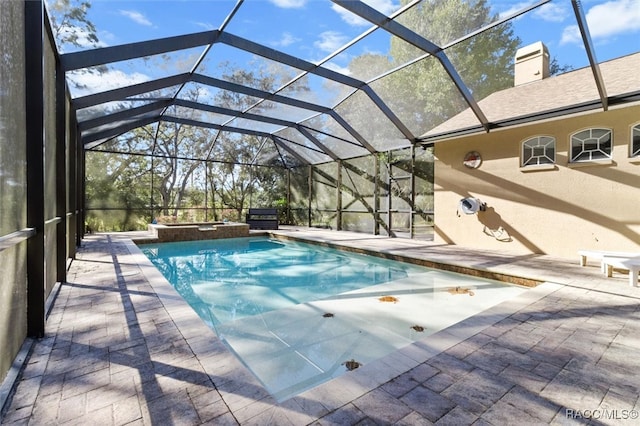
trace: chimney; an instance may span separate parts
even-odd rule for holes
[[[547,47],[541,42],[537,42],[521,48],[517,50],[515,58],[514,77],[514,85],[516,86],[544,79],[549,76],[549,55]]]

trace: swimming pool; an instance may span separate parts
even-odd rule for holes
[[[303,243],[277,240],[266,237],[144,245],[139,247],[177,291],[255,375],[279,402],[356,367],[377,359],[523,292],[524,288],[493,281]]]

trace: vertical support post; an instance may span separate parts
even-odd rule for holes
[[[374,162],[374,207],[373,205],[374,210],[373,215],[374,213],[374,235],[380,235],[380,183],[380,162],[378,154],[373,154]]]
[[[336,213],[337,211],[336,218],[337,222],[336,226],[338,231],[342,231],[342,160],[337,160],[337,167],[336,192],[337,199],[336,202]]]
[[[75,158],[75,167],[74,182],[75,186],[73,194],[74,194],[75,213],[76,235],[76,247],[80,247],[83,234],[83,224],[82,201],[84,188],[82,183],[83,169],[84,166],[83,161],[83,154],[84,148],[78,131],[77,124],[74,119],[73,135],[75,143],[76,149],[74,152]]]
[[[387,198],[387,218],[388,222],[387,226],[389,237],[394,237],[393,226],[393,213],[392,215],[393,201],[393,163],[392,152],[388,150],[387,155],[387,173],[388,171],[387,180],[388,195]]]
[[[415,194],[415,144],[412,144],[410,150],[411,148],[411,164],[410,186],[411,194],[410,198],[411,202],[410,209],[410,218],[409,222],[410,232],[410,238],[413,239],[414,237],[414,217],[416,212],[415,203],[416,199]]]
[[[82,189],[79,195],[80,213],[80,217],[81,235],[83,239],[86,231],[85,223],[87,219],[86,216],[86,152],[83,146],[79,152],[80,165],[79,182],[79,187]]]
[[[249,165],[249,176],[249,202],[249,206],[250,208],[253,204],[254,183],[253,165]]]
[[[75,128],[75,115],[72,109],[67,117],[65,117],[65,125],[67,125],[69,130],[67,137],[69,146],[68,151],[68,165],[69,169],[68,174],[68,181],[69,213],[72,218],[67,232],[72,233],[69,242],[69,256],[75,259],[76,247],[80,245],[79,239],[78,212],[78,205],[77,201],[78,193],[78,157],[79,145]],[[65,106],[66,104],[66,87],[65,85]]]
[[[155,150],[157,145],[158,133],[159,135],[160,122],[156,126],[151,153],[151,167],[150,171],[151,175],[150,184],[151,185],[150,192],[150,200],[151,218],[151,222],[153,222],[155,218],[154,201],[153,195],[154,193],[154,168]]]
[[[24,1],[25,9],[25,80],[26,106],[25,110],[26,118],[26,145],[27,149],[26,160],[27,190],[27,226],[35,229],[35,235],[27,241],[27,263],[29,267],[27,290],[27,334],[32,337],[44,337],[45,325],[45,300],[44,211],[44,157],[43,153],[44,125],[43,24],[43,0]]]
[[[152,153],[151,157],[150,170],[150,214],[152,224],[155,218],[154,205],[153,186],[154,188],[154,157]]]
[[[312,227],[312,202],[313,180],[313,166],[309,164],[308,169],[308,227]]]
[[[208,184],[209,186],[208,179],[208,163],[206,160],[202,162],[204,165],[205,173],[205,177],[204,200],[205,218],[204,218],[206,223],[208,220]]]
[[[287,203],[286,208],[286,216],[287,224],[291,224],[292,223],[291,216],[291,171],[290,169],[286,169],[287,173],[287,194],[286,199]]]
[[[56,232],[57,260],[56,268],[57,274],[56,278],[57,282],[66,282],[67,238],[67,218],[66,214],[67,210],[66,206],[67,202],[67,171],[66,164],[67,148],[66,121],[67,123],[65,96],[66,91],[65,76],[60,63],[59,58],[56,58],[56,85],[55,94],[56,98],[55,102],[56,108],[56,152],[55,156],[56,170],[56,216],[61,219],[57,226]]]

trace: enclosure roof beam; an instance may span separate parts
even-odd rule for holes
[[[346,122],[343,117],[334,110],[333,110],[328,114],[340,125],[350,134],[366,149],[374,155],[377,151],[374,147],[367,142],[365,138],[356,131],[351,125]]]
[[[571,0],[572,4],[585,49],[589,60],[590,65],[598,91],[604,112],[608,110],[608,99],[604,82],[595,53],[586,18],[579,0]]]
[[[198,110],[231,116],[238,118],[244,118],[249,120],[267,123],[269,124],[280,125],[284,127],[295,127],[296,123],[291,121],[248,113],[242,113],[242,111],[192,101],[181,99],[176,99],[173,103],[174,105]]]
[[[411,141],[415,141],[415,137],[413,134],[377,94],[375,91],[368,86],[366,86],[364,91],[372,101],[380,110],[393,124],[405,137]]]
[[[192,75],[187,73],[174,76],[141,83],[134,85],[98,93],[77,98],[72,101],[73,105],[76,109],[80,109],[108,102],[126,100],[126,98],[177,85],[192,80],[204,84],[252,96],[264,98],[271,98],[273,102],[281,103],[316,112],[327,113],[331,112],[330,108],[278,95],[252,88],[197,74]],[[175,103],[183,103],[187,101],[176,99]]]
[[[129,97],[181,84],[189,80],[190,73],[184,73],[173,76],[145,82],[125,87],[75,98],[72,102],[74,108],[79,109],[114,101],[122,101]]]
[[[243,112],[227,108],[210,105],[182,99],[176,99],[174,105],[200,110],[226,115],[233,116],[239,118],[287,127],[295,128],[299,125],[311,130],[319,131],[303,124],[281,119]],[[322,132],[334,138],[356,146],[361,146],[373,153],[378,152],[338,114],[332,110],[327,113],[334,118],[341,126],[357,140],[360,144],[341,138],[337,136]]]
[[[337,161],[339,158],[333,151],[328,148],[318,140],[315,136],[310,133],[307,129],[300,125],[296,126],[297,130],[315,145],[323,151],[327,155],[335,161]]]
[[[164,115],[160,121],[188,125],[198,127],[214,129],[235,133],[265,137],[269,137],[270,133],[259,131],[234,127],[219,125],[221,124],[209,123],[196,120]]]
[[[171,104],[173,100],[167,99],[154,102],[144,105],[128,109],[120,110],[114,113],[95,118],[82,121],[79,121],[78,127],[80,131],[82,131],[112,123],[130,119],[143,114],[163,109]]]
[[[182,124],[200,127],[216,129],[227,132],[244,134],[265,137],[272,137],[270,133],[259,131],[211,123],[201,122],[203,121],[182,118],[169,116],[163,116],[162,121],[172,122]],[[338,160],[337,156],[300,125],[296,125],[297,130],[301,133],[315,145],[318,147],[323,154],[327,155],[334,160]]]
[[[356,88],[361,88],[365,84],[364,82],[304,60],[273,49],[234,35],[226,32],[220,34],[217,41],[283,64],[320,76],[345,85]]]
[[[62,67],[65,72],[80,69],[127,60],[141,58],[149,56],[211,44],[216,42],[220,32],[216,30],[209,31],[133,43],[62,54],[60,55],[60,59]]]
[[[191,79],[195,82],[231,91],[245,94],[251,96],[270,100],[304,109],[325,113],[330,111],[330,108],[291,98],[261,90],[245,86],[211,77],[205,76],[201,74],[194,74]]]
[[[297,128],[298,124],[290,121],[247,113],[241,115],[240,111],[198,103],[181,99],[174,99],[170,100],[164,100],[151,104],[87,121],[82,123],[81,131],[113,121],[131,118],[142,113],[158,109],[164,106],[176,105],[229,115],[238,116],[252,120],[290,127]],[[187,80],[188,74],[183,74],[178,78],[168,78],[142,83],[124,88],[78,98],[73,102],[77,109],[91,105],[111,101],[121,100],[124,98],[171,86],[178,82]],[[251,88],[196,74],[194,79],[201,83],[260,97],[272,97],[274,102],[280,102],[302,108],[335,115],[333,111],[329,108],[277,95]],[[222,130],[231,131],[232,127],[226,126],[218,126]],[[337,120],[341,123],[345,120]],[[346,128],[348,132],[350,128]]]
[[[430,41],[410,30],[404,26],[381,13],[361,1],[345,0],[331,0],[335,3],[366,20],[384,29],[394,35],[422,50],[429,53],[438,59],[453,82],[486,131],[489,131],[489,122],[473,97],[470,91],[457,72],[442,49]]]
[[[311,163],[306,159],[301,156],[296,152],[285,144],[277,137],[272,135],[272,139],[274,143],[275,144],[279,147],[283,148],[285,150],[295,158],[302,163],[306,165],[310,165]]]
[[[221,114],[233,116],[239,118],[287,127],[295,128],[299,125],[307,129],[317,131],[328,135],[334,138],[359,147],[358,143],[347,140],[318,130],[300,123],[296,123],[291,121],[248,113],[243,113],[239,111],[227,108],[210,105],[187,100],[177,99],[173,104],[179,106]],[[368,145],[364,139],[354,130],[336,113],[332,111],[331,115],[348,131],[351,129],[358,137],[362,139],[363,145]],[[371,147],[370,152],[374,154],[375,150]],[[222,124],[223,128],[227,125]]]
[[[90,143],[104,139],[109,139],[135,129],[158,121],[158,117],[152,116],[154,117],[145,117],[138,120],[125,123],[117,127],[98,132],[92,133],[81,138],[83,144],[85,149],[90,149],[100,144],[92,144]]]
[[[257,158],[263,149],[268,139],[269,138],[263,137],[259,147],[255,154],[250,163],[250,165],[254,165]]]

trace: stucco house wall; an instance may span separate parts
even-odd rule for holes
[[[631,127],[640,124],[640,104],[630,105],[614,108],[604,111],[588,113],[473,135],[435,143],[435,241],[477,248],[504,250],[521,254],[542,253],[568,258],[577,258],[577,249],[640,251],[640,157],[630,158]],[[574,164],[569,163],[570,135],[593,126],[613,129],[612,161]],[[523,141],[540,134],[556,137],[556,165],[533,172],[521,167],[521,148]],[[486,203],[486,210],[468,216],[458,211],[459,201],[466,197],[475,197]],[[476,170],[463,166],[465,153],[476,150],[482,157],[482,163]]]

